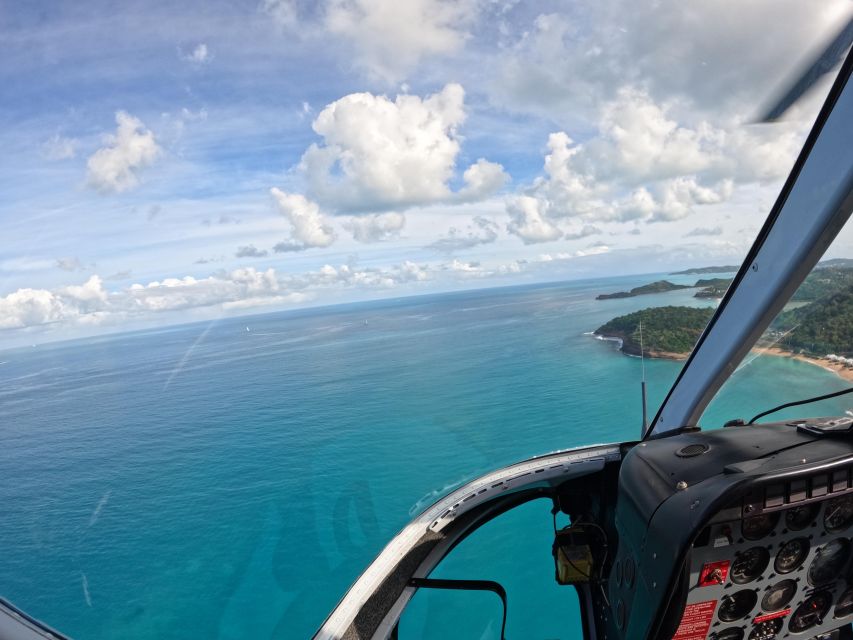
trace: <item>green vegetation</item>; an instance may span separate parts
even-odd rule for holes
[[[783,312],[776,319],[771,328],[772,334],[779,340],[778,345],[783,348],[792,351],[820,357],[831,354],[853,357],[853,282],[844,288],[805,306]]]
[[[703,308],[666,306],[646,309],[616,318],[596,329],[595,334],[604,337],[622,339],[622,352],[633,355],[640,355],[640,324],[642,324],[643,350],[646,356],[673,357],[686,356],[692,349],[714,312],[713,308]]]
[[[661,280],[649,284],[636,287],[627,292],[618,292],[610,294],[599,294],[595,299],[600,300],[634,297],[640,295],[668,292],[669,291],[690,288],[688,285],[678,285],[665,280]]]
[[[810,273],[792,297],[792,301],[816,301],[853,286],[853,267],[819,267]]]
[[[702,287],[702,289],[693,295],[697,298],[721,298],[725,293],[733,279],[731,278],[713,278],[709,279],[701,279],[696,282],[696,287]]]

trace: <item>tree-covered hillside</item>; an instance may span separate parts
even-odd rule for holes
[[[640,325],[642,322],[643,344],[644,353],[649,356],[664,355],[689,354],[714,312],[714,308],[702,308],[671,306],[650,308],[615,318],[598,328],[594,333],[601,336],[621,339],[623,343],[622,350],[627,354],[640,355]]]

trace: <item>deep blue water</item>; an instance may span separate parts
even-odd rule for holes
[[[699,304],[688,291],[597,303],[594,294],[647,283],[648,275],[628,278],[439,295],[234,319],[0,352],[0,411],[3,426],[0,459],[0,593],[39,618],[78,639],[255,638],[308,638],[360,571],[415,512],[457,484],[500,465],[559,448],[638,437],[640,362],[585,334],[617,314],[660,304]],[[574,591],[552,583],[550,505],[533,503],[494,521],[463,543],[439,570],[441,575],[499,580],[509,591],[509,638],[578,638]],[[789,400],[842,388],[843,382],[819,368],[781,358],[760,357],[739,372],[702,420],[707,427]],[[421,593],[402,622],[403,638],[494,637],[499,608],[487,595]],[[654,360],[645,364],[652,408],[660,402],[682,364]],[[844,412],[850,402],[828,402],[779,415],[796,416]]]

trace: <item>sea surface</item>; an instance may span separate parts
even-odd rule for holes
[[[0,352],[0,595],[76,639],[115,640],[308,638],[360,572],[410,517],[455,486],[497,466],[558,449],[639,437],[641,360],[620,354],[614,345],[587,334],[616,315],[660,304],[703,304],[688,290],[621,300],[595,301],[595,294],[645,284],[649,275],[418,297],[231,319]],[[553,583],[551,505],[536,501],[493,521],[460,545],[435,575],[499,580],[509,592],[508,638],[580,638],[575,591]],[[741,368],[702,420],[706,429],[789,400],[841,389],[844,383],[822,368],[766,355]],[[493,594],[419,593],[404,616],[400,638],[497,638],[500,607]],[[651,408],[659,404],[682,365],[672,361],[645,361]],[[838,414],[852,407],[841,399],[788,411],[781,416]]]

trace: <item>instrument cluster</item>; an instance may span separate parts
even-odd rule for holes
[[[843,626],[853,620],[853,516],[853,494],[843,494],[828,499],[710,525],[693,546],[691,554],[691,581],[686,608],[674,640],[772,640],[776,638],[797,637],[807,639]]]

